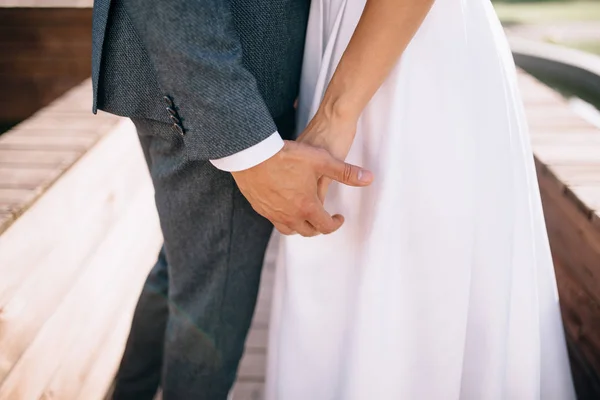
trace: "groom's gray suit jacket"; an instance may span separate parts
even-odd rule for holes
[[[309,0],[95,0],[93,24],[93,64],[94,112],[98,109],[128,117],[149,119],[172,124],[174,132],[183,133],[188,156],[197,160],[216,159],[233,154],[260,142],[277,130],[273,119],[291,109],[297,94],[309,4]],[[166,108],[172,102],[171,111]]]

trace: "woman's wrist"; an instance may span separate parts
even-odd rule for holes
[[[350,140],[353,140],[356,130],[358,115],[354,113],[347,112],[341,113],[339,109],[333,110],[328,110],[321,108],[319,110],[309,124],[310,129],[321,133],[326,142],[339,140],[340,136],[343,136]]]
[[[343,124],[343,125],[352,124],[356,124],[363,109],[350,96],[344,95],[336,95],[328,90],[325,94],[318,111],[317,114],[321,118],[328,121],[334,125]]]
[[[325,111],[320,109],[310,122],[302,134],[298,139],[298,141],[307,143],[315,147],[322,148],[326,150],[333,156],[341,160],[345,159],[350,149],[356,133],[356,120],[347,116],[345,113],[343,118],[340,114],[332,115],[326,115]]]

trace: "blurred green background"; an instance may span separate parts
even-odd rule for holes
[[[493,0],[497,13],[506,29],[508,34],[567,46],[594,53],[600,54],[600,0],[499,0]]]

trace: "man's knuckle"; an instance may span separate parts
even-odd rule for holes
[[[304,197],[300,197],[297,201],[296,207],[298,216],[306,216],[309,211],[311,207],[309,198]]]
[[[314,201],[311,201],[304,205],[304,209],[305,213],[309,216],[315,215],[318,210],[317,205],[318,204]]]
[[[305,205],[303,204],[304,205],[300,205],[298,208],[297,216],[302,217],[302,218],[306,217],[308,213],[307,214],[307,209]]]
[[[295,223],[295,218],[291,216],[285,216],[281,218],[281,223],[287,226],[289,226]]]
[[[292,233],[293,231],[287,226],[283,224],[279,223],[275,223],[274,225],[277,230],[281,233],[285,235],[288,235]]]
[[[329,152],[327,150],[320,148],[316,148],[312,150],[313,158],[312,156],[312,161],[317,168],[322,169],[326,168],[329,162],[330,156]]]
[[[291,152],[294,150],[290,148],[290,147],[286,145],[281,151],[276,154],[276,155],[280,160],[284,161],[289,157]]]
[[[304,237],[312,237],[316,235],[316,232],[311,228],[309,228],[307,227],[303,229],[300,234]]]

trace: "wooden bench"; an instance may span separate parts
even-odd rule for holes
[[[110,385],[126,337],[133,308],[144,278],[155,259],[161,240],[153,199],[153,190],[133,126],[130,122],[105,114],[94,116],[90,113],[91,83],[87,81],[0,138],[0,201],[3,219],[0,240],[0,399],[101,399]]]
[[[563,317],[572,358],[573,372],[583,398],[598,398],[600,391],[598,379],[600,375],[600,129],[573,110],[562,97],[523,72],[520,76],[520,84],[526,107],[544,209],[544,213],[554,261]]]

